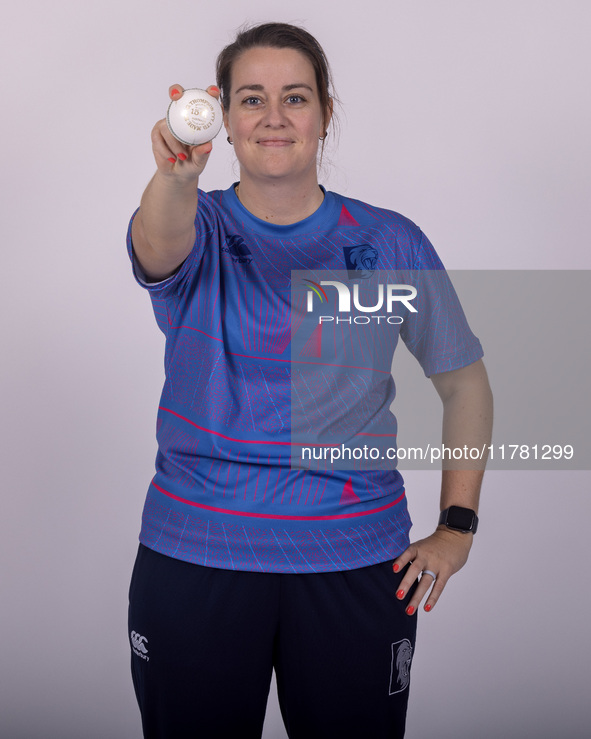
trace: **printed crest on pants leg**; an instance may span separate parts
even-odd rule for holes
[[[408,639],[403,639],[391,645],[392,653],[391,672],[390,679],[389,694],[392,695],[407,689],[410,682],[410,669],[413,651],[412,645]]]

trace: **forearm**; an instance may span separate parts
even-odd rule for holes
[[[470,470],[443,470],[442,474],[440,504],[440,509],[444,510],[453,505],[472,509],[477,512],[479,504],[480,492],[484,471]]]
[[[484,364],[480,360],[464,368],[431,376],[432,380],[443,402],[443,444],[448,450],[477,448],[485,451],[481,459],[454,459],[446,460],[442,474],[441,505],[442,510],[454,505],[477,510],[480,490],[486,459],[486,450],[491,440],[493,409],[492,396]],[[434,533],[422,540],[413,543],[393,562],[396,573],[409,564],[396,595],[400,599],[404,599],[415,580],[420,577],[406,609],[408,615],[414,614],[424,596],[429,592],[424,608],[428,612],[434,607],[450,577],[466,563],[472,543],[473,534],[451,529],[441,524]]]
[[[481,485],[492,433],[493,408],[492,395],[484,367],[480,361],[465,372],[460,382],[449,385],[442,394],[443,406],[443,429],[442,440],[445,449],[451,450],[451,460],[444,456],[441,492],[441,510],[456,505],[477,510]],[[470,450],[477,450],[477,458],[473,459],[474,454],[470,454]],[[460,459],[454,458],[453,450]]]
[[[194,224],[198,203],[197,180],[187,181],[165,175],[157,171],[147,187],[142,197],[140,207],[132,226],[132,239],[136,256],[147,275],[156,279],[161,279],[172,273],[186,258],[192,249],[195,239],[195,228]]]

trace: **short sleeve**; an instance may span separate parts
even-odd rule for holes
[[[473,363],[484,355],[480,342],[471,330],[453,285],[436,252],[426,237],[421,233],[421,239],[416,255],[415,268],[409,276],[409,282],[417,287],[417,297],[413,302],[418,312],[408,314],[401,330],[400,334],[407,347],[419,362],[426,376],[461,368]]]
[[[128,254],[132,264],[133,274],[138,284],[147,290],[153,297],[161,299],[180,294],[186,284],[190,283],[199,266],[207,244],[209,236],[214,228],[215,212],[208,201],[206,193],[199,191],[199,207],[195,217],[196,238],[193,248],[188,256],[173,275],[162,281],[150,282],[141,268],[133,249],[132,236],[132,223],[138,212],[139,208],[134,212],[130,220],[127,233],[127,246]]]

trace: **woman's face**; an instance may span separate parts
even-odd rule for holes
[[[319,138],[324,135],[326,124],[321,107],[313,66],[303,54],[295,50],[258,47],[244,52],[233,65],[229,109],[224,112],[224,122],[241,167],[241,180],[265,182],[292,179],[294,183],[309,178],[311,185],[317,185],[316,162]]]

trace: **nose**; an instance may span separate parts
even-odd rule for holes
[[[265,109],[265,113],[262,121],[263,125],[273,128],[281,128],[287,126],[286,113],[280,101],[275,101],[269,100],[266,105]]]

